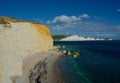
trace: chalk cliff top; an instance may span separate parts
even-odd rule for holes
[[[15,19],[15,18],[6,17],[4,16],[0,16],[0,24],[8,24],[10,22],[26,22],[24,21]]]
[[[43,25],[43,24],[35,22],[32,22],[24,20],[20,20],[18,19],[5,16],[0,16],[0,24],[10,24],[10,22],[16,23],[21,22],[27,22],[36,24],[40,24]],[[46,26],[45,24],[44,26]]]

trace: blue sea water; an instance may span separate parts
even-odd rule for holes
[[[58,67],[59,67],[61,72],[60,74],[64,80],[65,83],[120,83],[120,40],[112,40],[110,41],[55,41],[54,44],[55,46],[59,45],[60,46],[64,46],[66,47],[65,50],[70,50],[71,52],[75,51],[79,51],[80,53],[80,55],[76,58],[75,58],[71,56],[70,57],[64,56],[58,61]],[[65,49],[61,49],[59,50],[63,50]]]

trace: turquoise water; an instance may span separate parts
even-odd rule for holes
[[[116,40],[112,41],[76,41],[70,42],[64,41],[55,41],[54,44],[55,45],[65,46],[66,47],[65,50],[75,51],[79,51],[80,52],[80,56],[76,58],[64,56],[60,59],[58,63],[58,67],[59,67],[61,72],[60,74],[63,78],[65,83],[120,83],[120,41]],[[64,49],[59,49],[62,50]]]

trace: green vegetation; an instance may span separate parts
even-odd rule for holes
[[[65,38],[69,36],[72,36],[70,35],[52,35],[52,36],[54,40],[54,41],[58,41],[63,38]]]
[[[0,24],[10,24],[10,22],[27,22],[37,24],[42,24],[40,23],[34,22],[22,20],[18,20],[18,19],[5,16],[0,16]],[[43,25],[44,25],[44,24],[43,23]]]
[[[7,17],[3,16],[0,16],[0,24],[9,24],[9,22],[26,22],[22,20],[18,20],[14,18]]]
[[[5,20],[0,18],[0,24],[9,24],[9,22],[5,21]]]

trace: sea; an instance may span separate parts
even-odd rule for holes
[[[80,53],[80,55],[76,58],[75,58],[72,56],[67,56],[65,55],[59,59],[58,63],[57,63],[60,70],[60,75],[64,81],[63,83],[120,83],[120,40],[108,40],[104,41],[106,40],[102,41],[54,41],[54,46],[65,46],[65,48],[61,48],[58,50],[68,50],[72,52],[76,51]]]

